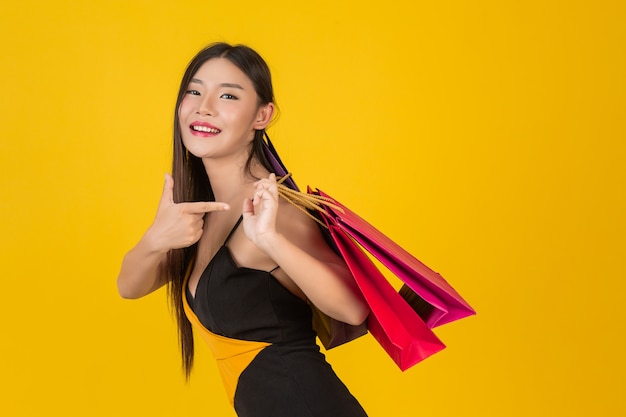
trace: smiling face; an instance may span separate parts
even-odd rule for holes
[[[252,81],[235,65],[226,58],[213,58],[204,63],[193,76],[180,103],[178,114],[183,143],[190,153],[199,158],[220,158],[229,157],[239,160],[248,156],[250,144],[256,130],[264,129],[270,122],[274,107],[272,102],[261,106]]]

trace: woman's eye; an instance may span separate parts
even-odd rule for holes
[[[198,96],[200,95],[199,91],[195,90],[188,90],[187,89],[186,94],[194,95],[198,95]]]
[[[230,100],[237,100],[237,97],[233,95],[225,93],[220,96],[222,98]]]

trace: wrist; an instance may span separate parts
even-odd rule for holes
[[[269,256],[273,258],[273,254],[280,250],[280,248],[284,241],[283,235],[277,232],[268,233],[258,237],[257,241],[255,243],[259,249],[263,251]]]
[[[154,232],[152,228],[149,228],[141,239],[140,244],[147,253],[151,254],[162,255],[168,252],[171,249],[164,245],[163,239],[159,239]]]

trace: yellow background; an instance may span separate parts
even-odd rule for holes
[[[0,143],[1,369],[0,416],[74,415],[105,416],[232,415],[208,350],[200,344],[192,381],[186,385],[180,371],[175,331],[163,290],[137,302],[120,300],[114,283],[122,257],[151,222],[161,190],[163,175],[169,168],[172,113],[178,83],[187,62],[203,45],[216,40],[250,44],[266,58],[273,72],[280,116],[270,132],[285,162],[301,186],[312,184],[339,198],[440,273],[477,309],[479,315],[436,330],[449,348],[402,374],[369,335],[328,353],[329,361],[372,416],[625,416],[625,264],[626,12],[623,1],[327,1],[45,1],[19,0],[0,5],[1,112]]]

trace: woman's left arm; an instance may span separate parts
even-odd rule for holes
[[[310,301],[326,314],[338,320],[355,325],[361,324],[367,317],[369,310],[346,264],[326,243],[316,223],[295,207],[286,204],[281,209],[281,216],[277,216],[279,204],[279,198],[275,177],[272,173],[269,178],[256,182],[256,190],[253,200],[244,201],[244,230],[249,239],[277,263],[283,271],[302,291]]]

